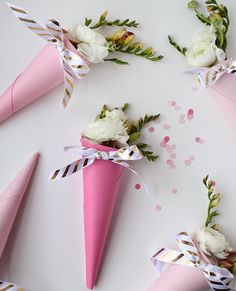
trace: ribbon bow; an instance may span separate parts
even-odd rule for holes
[[[236,73],[236,61],[231,60],[227,60],[227,61],[220,64],[218,64],[214,66],[209,69],[204,70],[199,73],[198,78],[201,84],[204,88],[206,88],[214,84],[219,80],[222,75],[226,74],[230,74],[235,75]]]
[[[7,4],[16,17],[23,23],[32,31],[42,38],[55,46],[58,50],[60,56],[60,60],[63,68],[64,74],[64,91],[63,106],[66,107],[71,98],[74,86],[74,79],[75,77],[79,79],[83,78],[89,71],[89,64],[83,57],[76,53],[68,49],[65,44],[65,37],[64,32],[65,32],[58,21],[53,19],[49,20],[45,23],[46,29],[44,28],[31,18],[25,10],[9,3]]]
[[[227,269],[223,268],[207,263],[203,261],[199,252],[197,248],[191,238],[186,232],[182,232],[176,236],[176,240],[181,252],[169,249],[163,248],[158,251],[151,259],[152,261],[159,271],[161,271],[163,263],[166,264],[177,264],[185,266],[197,268],[202,271],[206,278],[212,290],[218,291],[223,290],[227,291],[234,290],[230,284],[233,285],[234,281],[234,276]]]
[[[3,290],[8,291],[28,291],[24,288],[22,288],[12,283],[4,282],[5,281],[0,281],[0,290],[5,291]]]
[[[126,147],[116,150],[118,151],[108,151],[110,152],[96,150],[96,149],[76,146],[66,147],[63,149],[66,151],[74,148],[78,149],[78,153],[83,157],[73,162],[68,165],[54,171],[50,178],[52,180],[58,180],[70,176],[75,173],[86,167],[90,166],[96,159],[110,161],[116,164],[118,164],[128,169],[132,172],[137,176],[144,186],[147,193],[149,193],[148,187],[143,181],[139,175],[133,168],[133,167],[125,161],[136,161],[142,159],[143,157],[141,153],[136,145]]]

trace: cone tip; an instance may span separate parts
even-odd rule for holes
[[[94,288],[95,283],[95,279],[93,278],[92,278],[91,274],[90,276],[87,276],[86,283],[86,287],[91,290]]]

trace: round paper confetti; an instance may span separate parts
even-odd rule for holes
[[[155,128],[154,127],[150,127],[149,126],[148,131],[151,133],[155,132]]]
[[[180,109],[180,107],[181,106],[177,105],[173,108],[177,111],[181,110]]]
[[[161,211],[162,210],[162,206],[160,205],[158,205],[154,208],[158,211]]]
[[[172,191],[173,194],[177,194],[178,193],[178,189],[177,188],[173,188]]]
[[[176,169],[176,167],[173,161],[169,159],[169,160],[166,161],[166,164],[172,169]]]
[[[176,158],[176,154],[174,153],[173,153],[170,155],[171,159],[175,159]]]
[[[203,144],[204,142],[204,140],[199,137],[196,137],[195,140],[196,143]]]
[[[185,160],[184,162],[186,166],[190,166],[191,165],[191,161],[189,160]]]
[[[171,106],[175,106],[176,104],[177,103],[173,100],[171,100],[167,103]]]
[[[168,124],[164,124],[163,127],[163,129],[168,130],[170,129],[170,125]]]
[[[136,184],[135,187],[137,190],[141,189],[141,185],[140,184]]]

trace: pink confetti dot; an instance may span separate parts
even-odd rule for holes
[[[171,100],[167,103],[171,106],[175,106],[176,104],[177,103],[173,100]]]
[[[165,148],[166,147],[166,143],[162,141],[160,144],[161,147]]]
[[[175,159],[177,155],[174,153],[173,153],[169,156],[173,159]]]
[[[162,210],[162,206],[160,205],[158,205],[154,208],[158,211],[161,211]]]
[[[178,189],[177,188],[173,188],[172,191],[173,194],[177,194],[178,193]]]
[[[137,190],[141,189],[141,185],[140,184],[136,184],[135,187]]]
[[[163,139],[164,144],[165,143],[168,143],[170,141],[170,137],[169,136],[165,136]]]
[[[161,121],[159,117],[158,120],[157,118],[154,122],[158,124],[162,122]]]
[[[181,106],[177,105],[173,108],[177,111],[181,110],[180,109],[180,107]]]
[[[166,149],[168,153],[172,153],[173,151],[173,150],[170,144],[169,146],[167,143],[166,148]]]
[[[168,130],[170,129],[170,125],[168,124],[164,124],[163,127],[163,129]]]
[[[149,126],[148,131],[151,133],[155,132],[155,128],[154,127],[150,127]]]
[[[204,142],[204,140],[199,137],[196,137],[195,139],[195,143],[196,142],[200,144],[203,144]]]
[[[212,186],[214,187],[216,184],[216,182],[212,180]]]
[[[194,116],[194,110],[193,109],[189,109],[187,113],[187,118],[190,122],[193,118]]]
[[[195,161],[195,156],[193,155],[192,156],[191,155],[189,159],[191,162]]]
[[[173,161],[169,159],[169,160],[166,161],[167,165],[172,169],[176,169],[176,167]]]
[[[186,166],[190,166],[191,165],[191,161],[189,160],[185,160],[184,162]]]

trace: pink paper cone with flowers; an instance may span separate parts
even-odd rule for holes
[[[176,242],[180,250],[178,251],[166,248],[160,248],[151,259],[160,274],[160,276],[148,290],[153,291],[205,291],[211,288],[216,291],[223,290],[236,290],[235,276],[236,272],[236,252],[233,250],[223,234],[219,232],[219,225],[212,222],[219,213],[215,208],[219,205],[221,193],[215,193],[215,182],[211,180],[206,176],[202,181],[207,189],[209,202],[207,212],[207,217],[204,225],[199,231],[192,235],[188,235],[185,231],[180,233],[176,236]]]
[[[120,184],[124,169],[128,169],[140,179],[140,176],[130,164],[130,162],[139,160],[145,157],[150,161],[154,161],[158,158],[149,148],[148,144],[139,142],[144,125],[157,119],[159,115],[146,115],[135,122],[128,119],[125,111],[129,108],[127,103],[121,108],[114,109],[104,106],[94,122],[88,125],[82,135],[81,142],[81,147],[72,147],[76,149],[81,158],[53,172],[51,179],[60,179],[71,175],[81,170],[83,171],[84,213],[85,251],[86,261],[86,284],[88,288],[92,289],[96,282],[111,221],[113,210],[115,206]],[[143,183],[144,188],[147,190],[147,186]],[[65,147],[67,151],[70,147]]]
[[[122,65],[128,65],[127,61],[113,57],[114,53],[128,54],[141,57],[154,62],[162,59],[163,55],[157,55],[155,51],[150,47],[145,47],[144,43],[138,41],[134,43],[135,34],[126,28],[137,28],[139,24],[136,21],[128,19],[122,20],[118,19],[112,20],[107,19],[108,15],[107,11],[102,14],[96,23],[91,19],[85,18],[84,25],[79,24],[74,26],[72,30],[67,30],[61,26],[59,21],[52,19],[47,21],[44,28],[29,15],[25,9],[12,4],[8,4],[11,10],[19,20],[29,28],[33,32],[43,39],[48,43],[45,47],[26,69],[19,75],[8,89],[0,97],[0,122],[6,119],[19,110],[48,92],[64,81],[64,91],[63,106],[66,107],[72,95],[74,86],[75,79],[81,79],[88,74],[92,65],[102,62],[111,62]],[[112,35],[105,35],[97,31],[97,28],[116,26],[121,28]]]
[[[178,50],[182,55],[186,57],[187,63],[195,68],[189,72],[198,73],[198,79],[203,87],[207,89],[233,127],[236,129],[236,61],[229,58],[226,54],[227,44],[228,44],[227,37],[230,25],[230,20],[228,10],[226,6],[222,4],[218,4],[217,0],[208,0],[205,2],[208,13],[208,15],[202,14],[199,10],[199,5],[198,1],[194,0],[189,2],[188,7],[194,11],[198,19],[203,23],[204,27],[200,33],[195,37],[192,44],[188,47],[182,47],[175,42],[173,38],[169,36],[169,43]]]

